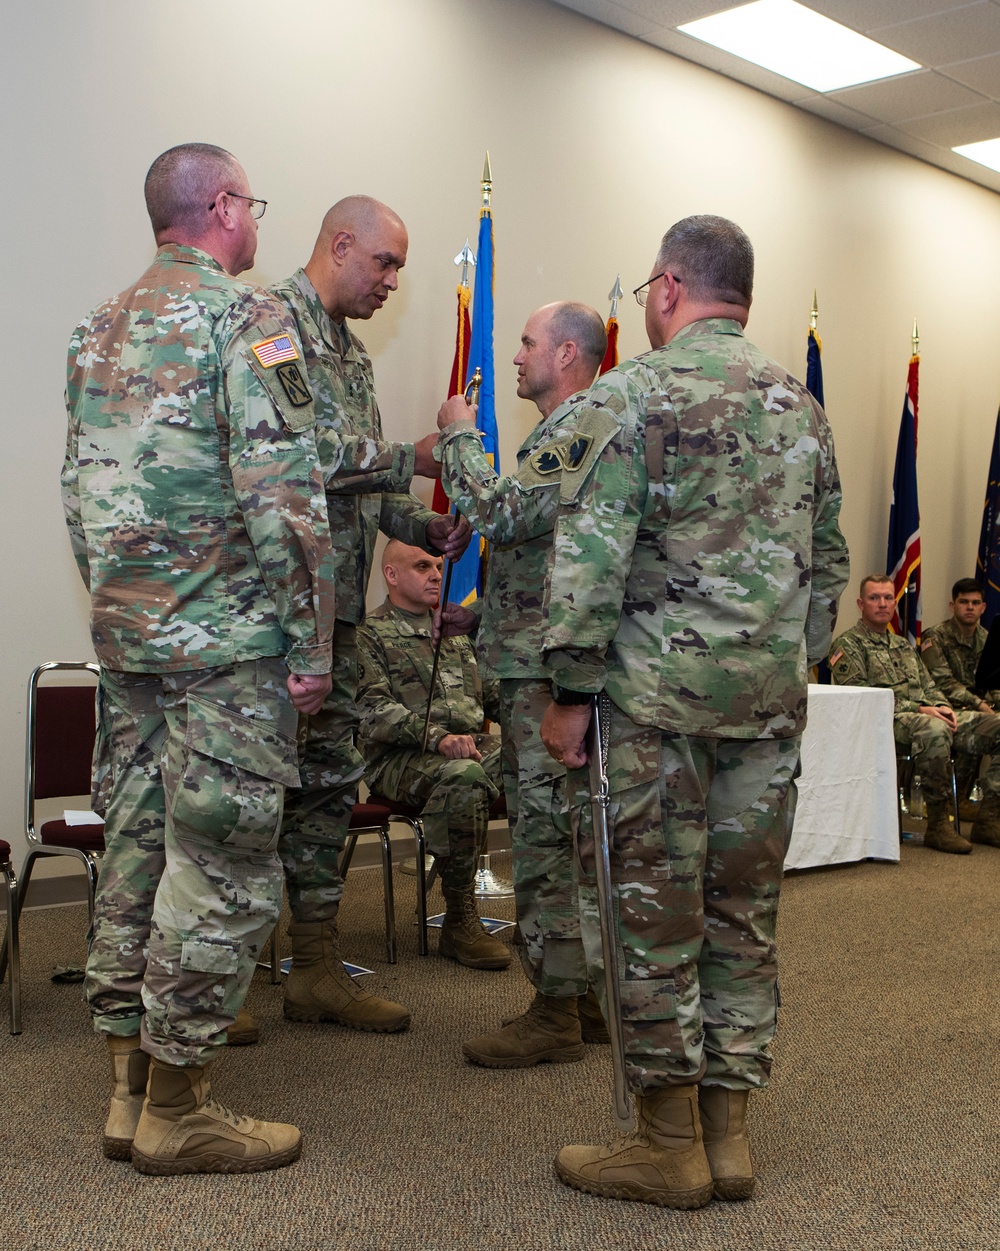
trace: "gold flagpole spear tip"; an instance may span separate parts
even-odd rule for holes
[[[454,259],[454,265],[462,265],[461,287],[468,287],[468,276],[470,264],[473,268],[476,264],[476,258],[471,249],[469,239],[467,238],[463,248]]]
[[[812,305],[810,313],[810,326],[811,330],[816,331],[818,326],[818,308],[817,291],[814,289]]]
[[[613,287],[608,294],[608,298],[611,302],[610,318],[616,318],[617,314],[618,301],[623,294],[623,290],[620,284],[620,272],[616,277],[616,279]]]
[[[915,356],[919,354],[919,345],[920,341],[916,316],[914,319],[912,335],[912,354]]]
[[[492,177],[491,173],[489,153],[487,149],[483,168],[482,183],[483,207],[488,209],[491,204]]]

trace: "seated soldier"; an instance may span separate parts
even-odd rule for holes
[[[954,584],[950,604],[951,618],[924,632],[921,641],[921,657],[935,685],[946,696],[953,709],[990,713],[1000,707],[1000,690],[991,690],[978,694],[975,681],[976,670],[988,633],[979,623],[986,606],[981,588],[973,578],[963,578]]]
[[[443,639],[426,751],[422,746],[433,663],[432,616],[441,589],[442,558],[392,539],[386,546],[382,563],[389,599],[368,617],[358,631],[360,732],[358,746],[367,763],[366,780],[372,793],[420,807],[428,846],[436,858],[446,907],[438,952],[472,968],[505,969],[511,961],[508,947],[483,929],[474,901],[474,878],[488,826],[489,809],[500,788],[500,736],[482,734],[484,708],[496,705],[496,682],[483,690],[471,641],[463,635]]]
[[[858,624],[833,641],[830,662],[834,684],[891,688],[895,696],[894,741],[908,748],[922,779],[927,808],[926,847],[959,854],[971,852],[971,842],[955,832],[948,820],[949,761],[952,746],[965,753],[995,756],[984,779],[985,798],[970,840],[1000,847],[1000,758],[995,755],[1000,745],[1000,715],[968,710],[954,711],[919,660],[915,649],[905,640],[887,629],[896,609],[893,582],[884,575],[870,575],[863,579],[857,604],[862,616]]]

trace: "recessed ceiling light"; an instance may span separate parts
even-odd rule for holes
[[[991,139],[953,147],[952,151],[984,166],[1000,172],[1000,138]]]
[[[759,0],[678,26],[678,30],[820,92],[824,92],[901,74],[922,67],[917,63],[791,0]]]

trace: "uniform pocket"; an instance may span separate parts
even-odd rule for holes
[[[275,850],[280,830],[285,786],[299,785],[296,740],[260,720],[247,717],[190,693],[186,701],[187,715],[182,774],[172,787],[171,814],[176,835],[183,840],[212,843],[261,855]]]

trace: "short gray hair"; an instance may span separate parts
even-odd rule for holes
[[[571,341],[575,343],[579,352],[593,367],[595,373],[603,361],[607,346],[607,336],[604,322],[596,310],[586,304],[575,302],[562,302],[555,308],[549,323],[549,336],[553,345]]]
[[[699,215],[686,218],[674,224],[663,237],[655,264],[656,270],[673,272],[688,285],[692,295],[698,298],[713,298],[749,308],[753,292],[754,258],[752,243],[742,229],[730,220],[712,215]]]
[[[208,225],[207,212],[216,195],[227,190],[234,176],[242,175],[241,167],[233,155],[221,147],[203,143],[186,143],[174,147],[161,154],[152,164],[146,176],[144,187],[145,201],[154,233],[178,227],[193,235],[200,235]]]

